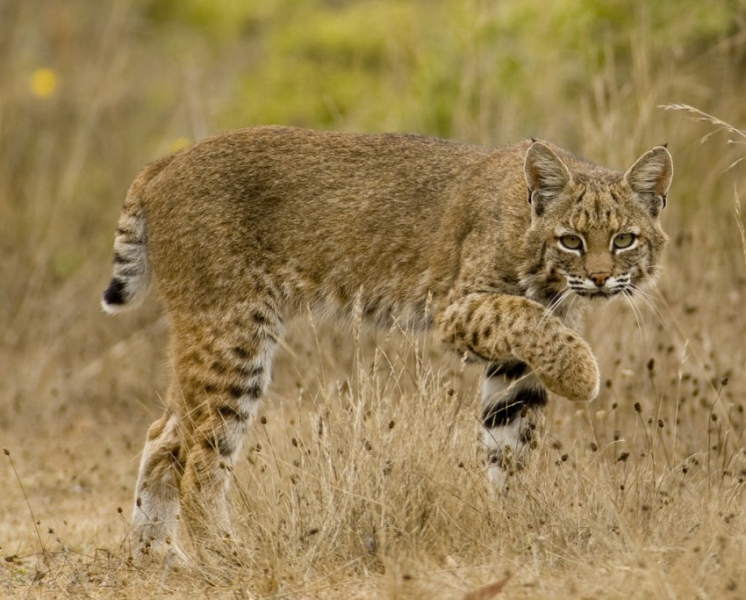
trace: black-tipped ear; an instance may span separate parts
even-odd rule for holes
[[[540,142],[534,142],[527,151],[524,164],[524,172],[528,188],[529,200],[538,216],[542,215],[547,205],[572,182],[572,176],[568,168],[556,154],[546,145]]]
[[[673,172],[672,156],[665,146],[657,146],[644,154],[633,164],[624,176],[624,180],[637,195],[653,215],[657,216],[666,205],[668,191],[672,180]]]

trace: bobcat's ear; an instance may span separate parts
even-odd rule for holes
[[[572,176],[568,168],[556,154],[546,145],[535,140],[527,151],[524,164],[524,172],[528,189],[528,200],[532,205],[536,215],[541,216],[548,204],[572,182]]]
[[[624,176],[624,182],[637,194],[653,216],[657,216],[666,205],[668,191],[672,180],[673,172],[672,156],[665,146],[657,146],[644,154],[631,166]]]

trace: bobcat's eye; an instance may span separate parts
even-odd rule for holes
[[[583,246],[582,240],[579,236],[568,234],[569,235],[564,235],[559,238],[561,245],[570,250],[581,250]]]
[[[624,233],[616,236],[613,241],[613,246],[617,249],[624,249],[629,248],[633,244],[636,239],[636,235],[631,233]]]

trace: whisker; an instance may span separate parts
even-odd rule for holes
[[[646,292],[633,284],[630,284],[629,287],[634,298],[640,298],[650,309],[653,313],[659,324],[664,327],[666,326],[663,318],[663,314],[655,303],[653,298]]]
[[[564,288],[560,293],[550,304],[547,308],[545,313],[539,323],[537,329],[542,329],[545,325],[550,315],[553,315],[557,309],[565,299],[568,295],[572,293],[572,288]]]
[[[557,309],[568,296],[573,293],[572,289],[567,287],[560,291],[559,295],[555,297],[546,310],[536,327],[534,333],[537,338],[542,333],[545,328],[550,316],[552,316]]]
[[[625,301],[633,312],[638,327],[638,331],[640,335],[640,342],[642,346],[647,337],[647,329],[645,324],[644,319],[639,311],[639,308],[635,306],[630,297],[626,293],[623,297]]]

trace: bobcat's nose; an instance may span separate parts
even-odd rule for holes
[[[597,287],[603,287],[608,279],[609,279],[612,273],[606,272],[597,272],[589,274],[589,278],[594,282]]]

